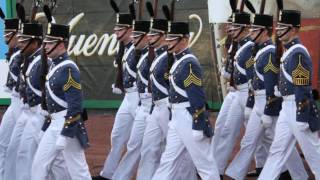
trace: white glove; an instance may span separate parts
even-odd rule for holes
[[[204,137],[203,131],[201,130],[192,130],[192,132],[193,138],[197,141],[199,141],[203,139]]]
[[[58,150],[62,150],[66,147],[67,143],[67,137],[66,137],[62,135],[60,135],[57,140],[56,143],[56,149]]]
[[[115,94],[120,94],[118,95],[122,94],[122,90],[119,88],[115,87],[115,84],[112,84],[112,92]]]
[[[261,117],[261,121],[262,125],[264,128],[268,128],[272,126],[273,119],[272,116],[267,115],[263,114]]]
[[[244,115],[245,117],[244,116],[246,122],[247,121],[248,121],[250,117],[252,110],[252,108],[245,107]]]
[[[278,88],[278,86],[274,86],[274,95],[278,97],[281,97],[281,94]]]
[[[9,93],[13,92],[6,86],[3,86],[4,90],[4,92]]]
[[[248,86],[249,90],[254,90],[252,84],[252,80],[250,78],[248,81]]]
[[[297,122],[297,126],[300,131],[305,131],[309,130],[309,124],[306,122]]]

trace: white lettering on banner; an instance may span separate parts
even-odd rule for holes
[[[80,56],[82,55],[87,57],[90,56],[94,55],[96,53],[100,56],[104,55],[108,45],[107,55],[110,56],[114,55],[117,51],[119,44],[117,38],[115,34],[111,34],[105,33],[99,38],[97,34],[92,34],[88,36],[87,36],[83,34],[78,36],[76,35],[71,35],[69,41],[68,49],[68,53],[69,55]],[[194,45],[194,44],[198,39],[200,35],[202,32],[203,27],[202,20],[199,15],[193,14],[189,16],[189,19],[196,19],[199,23],[199,28],[197,34],[193,33],[195,32],[190,32],[190,36],[189,45],[190,47]],[[71,32],[74,28],[80,21],[84,15],[84,13],[80,13],[72,19],[69,23],[70,27]]]

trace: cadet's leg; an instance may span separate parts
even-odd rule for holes
[[[143,101],[142,105],[138,108],[137,114],[133,123],[133,127],[132,128],[131,133],[127,146],[127,151],[113,175],[112,179],[123,180],[130,179],[136,169],[140,159],[141,151],[140,151],[144,133],[146,125],[146,119],[149,115],[149,114],[151,107],[151,97],[147,105]]]
[[[104,164],[104,167],[101,173],[101,176],[111,179],[117,167],[119,162],[125,146],[130,136],[131,130],[135,115],[134,115],[133,111],[135,112],[137,107],[138,101],[138,94],[137,92],[134,92],[130,93],[126,93],[125,97],[120,107],[119,108],[115,118],[115,120],[111,134],[111,148],[107,158]]]
[[[164,134],[160,124],[161,123],[165,122],[167,127],[166,129],[168,129],[169,116],[169,111],[167,107],[163,108],[155,106],[152,113],[148,119],[147,120],[147,124],[143,138],[143,140],[141,150],[141,157],[138,170],[137,176],[137,180],[150,180],[154,174],[159,165],[162,151],[161,146],[164,141],[165,137],[166,134]]]
[[[289,125],[287,119],[291,117],[288,111],[288,107],[285,107],[286,103],[281,104],[283,108],[280,112],[280,113],[276,126],[275,131],[275,135],[274,139],[270,148],[269,155],[262,171],[258,179],[261,180],[273,180],[277,178],[281,172],[281,171],[283,167],[290,155],[295,145],[295,140]]]
[[[230,110],[230,112],[227,117],[226,122],[223,128],[221,134],[221,138],[224,140],[219,142],[220,146],[216,147],[216,153],[215,157],[219,171],[220,174],[223,175],[229,159],[230,157],[235,144],[236,139],[239,135],[241,126],[244,119],[244,108],[242,100],[244,98],[240,96],[246,95],[237,91],[237,96],[232,103]]]
[[[12,135],[7,151],[5,160],[4,173],[4,179],[16,180],[16,161],[18,148],[20,144],[22,136],[23,131],[25,127],[27,120],[29,120],[30,119],[29,114],[29,109],[25,109],[20,116],[17,121],[14,129]]]
[[[241,141],[241,146],[240,150],[230,164],[227,169],[226,172],[227,175],[235,179],[244,179],[247,173],[255,151],[257,146],[258,142],[260,142],[264,130],[262,126],[261,125],[260,116],[259,116],[263,110],[263,102],[256,101],[252,112],[246,127],[245,135],[243,137]]]
[[[221,138],[221,134],[225,124],[229,110],[230,110],[230,108],[235,96],[235,92],[229,92],[224,99],[224,100],[221,107],[217,117],[217,119],[215,123],[215,128],[214,136],[212,139],[212,143],[213,151],[214,155],[219,155],[214,151],[216,151],[216,147],[219,146]]]

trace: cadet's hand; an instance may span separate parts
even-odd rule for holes
[[[4,92],[9,93],[13,92],[6,86],[3,86]]]
[[[233,92],[237,90],[232,86],[230,86],[229,82],[227,85],[227,92]]]
[[[203,139],[204,137],[203,131],[201,130],[192,130],[192,132],[193,138],[197,141],[199,141]]]
[[[296,122],[297,124],[298,129],[301,131],[305,131],[309,130],[309,124],[306,122]]]
[[[115,84],[112,84],[112,92],[115,94],[120,94],[118,95],[122,94],[122,90],[121,89],[116,87]]]
[[[279,90],[278,86],[274,86],[274,95],[278,97],[281,97],[281,94]]]
[[[60,135],[57,140],[56,143],[56,149],[58,150],[62,150],[66,147],[67,143],[67,137],[66,137],[62,135]]]
[[[261,117],[261,121],[262,125],[264,128],[268,128],[271,127],[273,120],[272,116],[270,116],[263,114]]]
[[[250,117],[252,110],[252,108],[245,107],[244,117],[245,115],[244,119],[245,117],[245,121],[248,121]]]

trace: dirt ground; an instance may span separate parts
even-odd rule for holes
[[[110,148],[110,136],[114,120],[115,111],[103,111],[89,111],[89,119],[86,123],[86,127],[87,127],[90,140],[91,147],[86,150],[86,155],[87,161],[89,165],[91,174],[94,175],[98,175],[103,166],[106,156],[109,152]],[[239,149],[240,139],[238,139],[236,147],[232,154],[232,158],[236,153]],[[211,113],[211,121],[213,125],[216,117],[216,113]],[[305,165],[311,178],[308,179],[314,179],[308,167],[305,163]],[[252,162],[251,169],[254,169],[254,162]],[[4,108],[1,108],[0,111],[3,112]],[[3,113],[1,112],[0,117],[1,119]],[[228,180],[230,178],[226,177],[224,179]],[[248,178],[250,180],[252,180],[256,178]],[[243,129],[241,133],[243,135]]]

